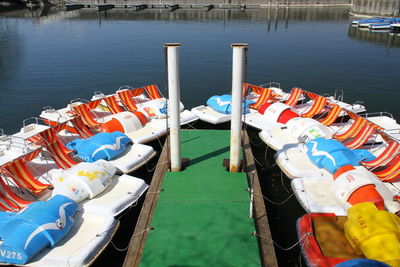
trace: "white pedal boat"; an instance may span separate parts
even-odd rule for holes
[[[23,188],[14,192],[17,196],[26,201],[45,200],[51,195],[60,194],[65,195],[77,202],[82,202],[82,208],[88,211],[114,216],[119,214],[128,207],[138,200],[139,197],[144,193],[148,186],[143,180],[126,174],[116,174],[120,171],[111,163],[104,160],[99,160],[93,163],[82,162],[75,165],[68,169],[62,170],[53,159],[55,157],[49,157],[49,152],[44,150],[42,147],[31,151],[26,151],[16,156],[20,148],[15,148],[11,145],[0,157],[3,166],[11,166],[4,169],[7,175],[0,178],[7,182],[0,187],[0,191],[4,191],[4,186],[9,185],[15,185],[15,177],[19,180],[35,179],[43,184],[51,185],[54,188],[41,186],[41,192],[27,194],[27,191]],[[82,185],[81,180],[87,181]],[[22,162],[15,162],[22,158]],[[90,188],[85,183],[89,182]],[[88,196],[91,199],[85,201]]]
[[[291,180],[291,185],[294,193],[299,203],[307,213],[333,213],[338,216],[347,216],[347,210],[350,206],[347,202],[345,203],[342,201],[335,195],[334,190],[335,183],[331,177],[320,178],[312,177],[302,177]],[[372,175],[370,176],[371,181],[375,186],[375,188],[383,198],[385,202],[385,209],[393,213],[397,213],[400,209],[400,203],[393,201],[393,197],[400,195],[399,184],[397,183],[388,183],[379,181],[377,178]]]
[[[392,114],[385,112],[380,112],[378,113],[369,113],[365,114],[365,118],[379,126],[383,128],[385,133],[386,133],[390,136],[398,140],[400,140],[400,123],[399,125],[395,119],[394,119]]]
[[[280,150],[285,146],[291,144],[295,144],[300,142],[304,142],[316,137],[324,137],[329,139],[344,134],[348,130],[350,130],[355,120],[351,120],[347,123],[333,123],[328,126],[314,119],[308,118],[296,118],[295,110],[292,108],[281,103],[276,103],[269,106],[264,113],[264,120],[268,126],[259,133],[260,138],[269,146],[275,150]],[[392,134],[398,131],[399,126],[395,120],[387,116],[370,116],[364,121],[373,123],[377,126],[380,126],[385,133]],[[285,114],[291,111],[293,112],[290,118],[284,120],[285,125],[279,122]],[[370,140],[374,142],[383,142],[378,135],[378,139]],[[348,113],[358,117],[363,118],[351,112]]]
[[[215,125],[227,122],[231,120],[231,114],[226,114],[219,112],[215,110],[211,107],[207,105],[201,105],[190,110],[201,120]],[[286,99],[290,95],[286,93],[280,88],[280,84],[275,82],[267,84],[268,89],[272,90],[276,97],[280,99]],[[255,86],[250,84],[246,84],[253,89],[246,97],[246,100],[248,100],[256,102],[259,98],[259,94],[255,93],[253,87],[260,87],[266,85]],[[247,116],[254,112],[254,110],[250,110],[250,113],[245,115]],[[248,90],[250,89],[245,89]]]
[[[99,123],[108,125],[108,128],[103,131],[111,130],[115,127],[130,137],[135,144],[142,144],[158,138],[166,134],[167,131],[165,126],[158,124],[153,121],[148,121],[144,126],[140,121],[133,113],[126,111],[115,114],[111,114],[108,112],[96,110],[93,113]],[[73,119],[73,115],[69,115],[75,106],[82,104],[82,102],[73,102],[65,108],[57,110],[50,108],[43,110],[39,116],[43,119],[53,122],[60,123]]]
[[[280,123],[276,123],[277,121],[267,117],[273,115],[267,110],[265,114],[265,107],[260,106],[260,110],[251,110],[251,113],[243,117],[243,121],[254,128],[261,130],[268,129],[274,129],[284,126]],[[329,106],[335,105],[341,108],[341,111],[336,115],[336,119],[347,115],[347,111],[354,113],[360,113],[366,110],[364,106],[359,103],[350,104],[340,101],[339,99],[344,98],[335,91],[335,96],[327,97],[325,101]],[[299,96],[296,100],[296,95],[295,97],[295,102],[289,100],[282,104],[287,104],[287,106],[290,106],[291,110],[301,116],[307,113],[313,109],[314,101],[315,100],[311,100],[303,104],[297,104],[297,99],[301,99]],[[304,91],[299,88],[293,88],[292,92],[295,96],[298,90],[302,97],[303,92],[311,95],[314,97],[318,95],[308,92]],[[315,115],[328,113],[328,108],[321,106],[319,111],[314,113]],[[279,110],[283,107],[278,107],[274,113],[280,112],[284,112],[284,110]],[[325,97],[318,96],[320,100]],[[280,113],[275,115],[279,117]],[[309,116],[307,117],[312,117],[313,115]]]
[[[303,143],[308,141],[316,137],[324,137],[330,140],[335,133],[334,128],[326,126],[313,119],[309,118],[298,118],[292,119],[285,124],[285,126],[266,129],[262,130],[259,134],[260,138],[270,147],[276,151],[293,144]]]
[[[38,153],[36,158],[27,160],[30,156],[29,152],[23,156],[26,156],[25,164],[37,178],[42,177],[46,182],[50,182],[55,187],[39,199],[44,201],[52,195],[64,195],[79,203],[79,209],[74,216],[75,223],[68,233],[55,247],[43,250],[31,260],[28,266],[80,266],[89,265],[101,252],[111,239],[118,225],[118,221],[114,217],[136,202],[144,193],[149,186],[141,179],[126,175],[117,175],[117,169],[109,163],[103,160],[99,160],[94,163],[80,163],[67,170],[56,169],[56,164]],[[3,197],[6,195],[2,186]],[[2,179],[10,179],[12,178],[0,177]],[[20,188],[19,193],[24,192]]]
[[[275,158],[278,165],[281,169],[289,178],[304,177],[321,177],[325,176],[325,170],[318,167],[319,166],[314,165],[309,155],[328,155],[333,156],[331,155],[318,145],[320,139],[316,139],[307,144],[303,143],[291,144],[285,146],[280,150],[275,153]],[[370,156],[378,158],[382,161],[380,165],[387,163],[394,158],[396,154],[400,151],[399,147],[400,147],[399,143],[395,140],[390,141],[387,137],[385,142],[360,146],[360,148],[368,149],[368,152],[362,152],[363,154],[356,152],[364,157],[368,157]],[[377,166],[369,166],[369,159],[360,160],[359,158],[357,161],[371,168]],[[348,148],[348,152],[344,151],[343,153],[346,153],[356,151]],[[353,161],[355,156],[351,156]],[[336,161],[333,157],[332,161]],[[309,151],[310,147],[313,150]],[[343,156],[342,159],[346,159]],[[339,164],[338,160],[336,164]],[[335,151],[340,151],[339,149]]]
[[[156,151],[152,147],[147,145],[134,143],[128,147],[123,153],[119,155],[115,158],[108,161],[116,167],[123,173],[129,173],[139,168],[156,155]],[[40,124],[38,118],[35,122],[22,127],[20,131],[12,136],[19,139],[27,140],[37,134],[50,128],[50,127],[46,125]],[[61,142],[65,140],[70,141],[79,138],[79,135],[70,132],[66,130],[63,130],[59,132]]]
[[[90,264],[101,252],[111,239],[118,225],[118,221],[114,217],[136,202],[144,193],[148,187],[146,183],[141,179],[126,175],[119,176],[115,174],[117,170],[106,162],[99,162],[93,163],[81,163],[66,171],[58,170],[53,170],[46,174],[52,181],[54,185],[52,195],[59,194],[65,195],[80,203],[78,210],[74,217],[75,223],[65,238],[52,249],[46,249],[33,258],[29,266],[82,266]],[[95,186],[88,187],[87,183],[81,184],[82,179],[89,179],[85,181],[95,182],[99,181]],[[102,173],[106,168],[108,173],[101,177]],[[60,187],[60,183],[66,183]],[[84,199],[89,195],[90,199]],[[94,181],[94,176],[98,176]],[[102,168],[95,167],[100,165]]]
[[[169,100],[163,97],[151,99],[142,94],[138,96],[132,96],[131,100],[135,102],[135,104],[137,111],[141,112],[146,116],[149,121],[153,121],[162,126],[166,128],[167,109],[169,105]],[[184,103],[180,102],[180,121],[181,125],[185,125],[197,121],[198,117],[190,111],[185,109],[183,104]],[[101,92],[95,92],[92,100],[104,99],[105,99],[113,95],[106,95]],[[105,100],[100,103],[103,104],[94,110],[96,111],[110,111],[109,107]],[[117,91],[117,95],[121,95],[121,92],[129,90],[138,90],[127,86],[123,86]],[[121,101],[116,98],[115,104],[118,104],[121,108],[122,104]],[[160,111],[164,108],[166,109],[162,112]]]
[[[307,176],[318,177],[324,176],[324,172],[319,168],[313,164],[309,157],[311,144],[313,143],[311,154],[321,155],[327,152],[319,151],[318,138],[313,141],[309,141],[308,146],[304,143],[295,143],[286,145],[281,149],[276,152],[275,157],[277,163],[283,172],[290,178],[303,177]],[[390,161],[400,151],[398,142],[394,139],[391,140],[389,136],[384,133],[377,135],[373,135],[372,141],[368,136],[361,133],[359,139],[355,138],[350,141],[359,147],[351,147],[351,143],[346,143],[351,149],[358,148],[367,148],[371,154],[376,157],[380,157],[382,160],[381,166],[386,161]],[[368,165],[368,160],[363,161],[359,160],[364,164]],[[368,144],[362,144],[364,143],[371,142]],[[374,166],[368,166],[370,167],[376,167]]]
[[[77,267],[90,265],[103,250],[111,240],[119,225],[119,221],[112,217],[96,213],[84,212],[83,213],[78,209],[74,217],[75,223],[67,234],[56,246],[51,249],[45,249],[34,257],[30,263],[26,264],[26,266],[54,266]]]

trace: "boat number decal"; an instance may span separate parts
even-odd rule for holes
[[[22,253],[18,253],[14,251],[10,251],[2,249],[0,249],[0,255],[4,258],[12,259],[16,259],[21,260],[23,258]]]
[[[346,179],[348,180],[348,182],[352,183],[351,182],[355,181],[355,179],[351,174],[347,174],[349,175],[346,175]]]
[[[368,226],[365,220],[362,216],[360,216],[356,219],[358,219],[358,223],[360,224],[360,228],[363,229],[368,228]]]
[[[146,113],[151,117],[157,115],[155,114],[153,109],[149,107],[145,107],[143,108]]]
[[[107,187],[110,183],[111,185],[112,177],[109,177],[108,179],[102,182],[102,185],[105,187]]]
[[[80,176],[85,176],[91,181],[95,179],[99,178],[99,174],[103,175],[107,174],[105,172],[97,171],[78,171],[77,175]]]

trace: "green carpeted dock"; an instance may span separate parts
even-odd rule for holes
[[[222,165],[224,158],[229,158],[229,151],[230,131],[212,130],[181,130],[182,158],[189,158],[190,164],[185,170],[176,173],[166,172],[162,188],[163,190],[159,195],[155,212],[151,225],[155,229],[148,233],[140,266],[261,266],[256,236],[251,235],[255,230],[253,219],[249,218],[249,204],[250,198],[247,189],[247,177],[245,173],[229,173]]]

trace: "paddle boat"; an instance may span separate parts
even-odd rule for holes
[[[191,110],[199,119],[212,124],[219,124],[224,123],[230,121],[231,117],[231,95],[226,94],[224,95],[217,95],[210,97],[207,101],[207,105],[201,105],[196,107]],[[264,92],[263,94],[264,87],[254,85],[246,83],[243,84],[242,96],[245,98],[243,105],[244,114],[249,115],[254,107],[254,105],[257,106],[259,102],[264,101],[265,97],[274,97],[276,100],[288,98],[288,94],[284,92],[280,87],[280,83],[271,82],[262,86],[268,86],[270,92],[270,96],[266,96]]]
[[[95,94],[92,101],[85,101],[80,99],[72,100],[70,104],[65,108],[56,110],[48,106],[41,112],[40,117],[46,120],[46,122],[52,125],[70,120],[76,116],[81,116],[84,124],[93,132],[105,132],[120,131],[128,135],[134,143],[145,143],[165,135],[167,131],[167,118],[166,113],[167,101],[159,93],[157,86],[153,85],[142,88],[133,88],[126,86],[120,88],[115,95],[111,95],[107,96],[99,92]],[[181,103],[181,125],[187,124],[196,121],[198,118],[188,110],[184,110]],[[145,90],[149,96],[144,95]]]
[[[393,32],[399,32],[400,30],[400,23],[393,23],[392,25],[391,23],[390,30]]]
[[[306,117],[317,117],[326,124],[330,125],[340,118],[340,120],[344,121],[348,118],[343,118],[348,114],[344,111],[347,109],[355,113],[360,113],[365,111],[365,107],[359,103],[349,104],[342,101],[344,94],[340,94],[340,90],[337,91],[333,97],[323,97],[310,92],[307,92],[300,88],[293,88],[289,98],[284,102],[270,101],[270,97],[265,97],[266,101],[261,102],[249,115],[244,116],[244,122],[249,125],[260,130],[277,129],[284,127],[284,123],[276,121],[278,115],[288,116],[289,109],[299,116]],[[298,104],[299,100],[304,93],[311,99],[309,101],[303,104]],[[282,119],[283,120],[287,120],[290,118]]]
[[[400,236],[400,222],[399,217],[393,214],[382,210],[378,210],[371,202],[362,202],[349,208],[347,216],[337,216],[331,213],[318,213],[306,214],[297,221],[297,230],[303,256],[309,266],[327,267],[334,266],[400,266],[400,260],[399,240]]]
[[[7,202],[7,195],[3,195],[5,203],[0,207],[4,210],[18,211],[31,202],[37,200],[45,200],[52,194],[63,194],[77,202],[81,202],[87,198],[91,199],[102,193],[101,197],[97,197],[96,200],[83,205],[87,209],[115,216],[138,199],[147,187],[141,179],[124,174],[110,162],[100,159],[93,162],[80,162],[74,157],[63,152],[59,140],[55,139],[51,142],[47,138],[46,142],[38,140],[42,145],[34,149],[27,148],[22,154],[21,148],[10,142],[2,152],[0,158],[2,174],[1,184],[2,190],[9,194],[8,198],[14,202]],[[44,139],[45,133],[41,133]],[[6,205],[11,203],[16,205]],[[46,132],[53,129],[49,128]],[[4,145],[5,141],[0,144]]]
[[[377,23],[382,23],[388,20],[390,18],[374,18],[372,19],[362,20],[355,22],[356,23],[353,25],[357,25],[359,27],[369,27],[370,24]]]
[[[366,150],[352,150],[336,140],[329,140],[322,138],[317,138],[308,142],[301,151],[295,147],[282,151],[277,152],[277,162],[280,168],[293,179],[291,183],[295,195],[305,210],[309,212],[329,212],[338,215],[346,214],[347,202],[356,197],[355,193],[360,189],[364,198],[368,195],[363,188],[368,185],[373,185],[379,196],[375,193],[375,199],[382,199],[387,210],[397,214],[400,210],[400,204],[392,199],[400,195],[400,187],[398,170],[400,162],[400,145],[397,141],[392,139],[385,144],[380,144],[375,152],[376,156]]]
[[[23,126],[19,132],[12,135],[13,137],[34,142],[48,143],[52,143],[49,149],[53,149],[53,153],[60,153],[60,157],[67,158],[70,162],[89,161],[94,161],[101,158],[106,160],[118,168],[121,173],[129,173],[139,168],[156,155],[156,153],[152,147],[144,144],[133,144],[129,136],[117,131],[108,133],[106,132],[101,132],[97,134],[93,134],[83,123],[79,116],[52,127],[40,122],[42,119],[34,117],[23,121]],[[71,154],[74,150],[80,159],[72,159]],[[65,145],[69,146],[68,149]]]
[[[390,18],[380,23],[373,23],[369,25],[369,29],[374,30],[386,29],[390,29],[391,25],[400,22],[400,18]]]
[[[270,126],[262,130],[259,134],[261,139],[269,146],[275,150],[281,150],[285,145],[303,143],[315,137],[336,138],[341,140],[360,133],[360,135],[368,131],[359,132],[368,125],[366,129],[372,133],[374,129],[381,130],[394,137],[397,137],[400,127],[395,120],[383,114],[372,116],[365,115],[365,118],[345,109],[333,104],[328,103],[329,109],[323,116],[308,113],[299,114],[290,107],[283,104],[271,104],[267,103],[258,110],[265,116],[264,122]],[[348,114],[351,120],[347,122],[338,122],[338,113],[344,110]],[[368,142],[382,142],[379,135],[375,140],[376,136],[372,136]]]
[[[332,153],[337,151],[348,155],[358,153],[358,157],[352,163],[359,161],[369,167],[377,167],[377,164],[373,164],[368,161],[368,157],[388,160],[400,151],[397,139],[372,122],[362,117],[356,117],[354,121],[346,131],[332,135],[332,139],[322,135],[316,136],[314,131],[314,137],[304,141],[303,136],[299,143],[294,140],[290,143],[284,145],[276,152],[275,157],[278,164],[286,175],[291,178],[309,176],[321,176],[320,166],[317,166],[309,160],[313,151],[324,150],[326,151],[317,153]],[[370,149],[368,154],[362,152],[366,150],[354,150],[362,147]],[[386,162],[375,160],[381,164]]]
[[[361,22],[368,21],[378,21],[384,19],[380,17],[372,17],[370,18],[365,18],[353,19],[352,21],[352,25],[354,25],[359,26],[357,25]]]
[[[29,266],[81,266],[90,264],[108,243],[111,239],[118,226],[118,222],[115,217],[138,200],[144,193],[149,186],[141,179],[124,174],[120,175],[115,167],[106,161],[98,160],[93,163],[81,162],[67,168],[65,159],[51,152],[50,145],[46,144],[47,148],[40,147],[35,150],[26,149],[24,154],[15,158],[15,154],[20,152],[21,147],[15,147],[15,143],[9,143],[5,148],[0,159],[2,163],[0,167],[1,171],[0,184],[1,191],[0,204],[0,209],[19,213],[23,213],[38,201],[47,202],[61,195],[80,205],[75,214],[70,216],[75,222],[70,231],[56,244],[52,241],[51,247],[45,248],[41,251],[35,251],[36,255],[30,254],[29,258],[16,256],[17,260],[29,260]],[[1,260],[5,263],[23,263],[6,257]],[[4,162],[12,157],[14,157],[12,161]],[[3,138],[2,145],[8,141]],[[0,212],[0,228],[2,217]],[[5,248],[0,245],[0,250]]]
[[[104,109],[104,104],[113,113],[119,113],[121,109],[133,112],[140,112],[145,115],[148,120],[162,127],[167,127],[167,115],[169,102],[166,98],[162,96],[157,86],[155,85],[151,85],[140,88],[133,88],[127,85],[121,87],[116,91],[115,96],[116,102],[109,94],[108,96],[100,92],[96,92],[92,98],[92,100],[103,99],[101,109]],[[198,120],[197,116],[188,110],[184,110],[184,106],[180,101],[180,122],[182,126]],[[119,109],[115,107],[119,104]]]

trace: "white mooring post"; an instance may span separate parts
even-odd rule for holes
[[[165,43],[164,46],[167,50],[168,79],[168,93],[169,97],[168,114],[170,121],[170,149],[171,167],[171,171],[175,172],[179,172],[181,169],[180,140],[180,83],[179,60],[179,50],[180,44],[174,43]]]
[[[245,52],[249,44],[235,43],[231,45],[233,49],[232,77],[232,103],[231,126],[230,153],[230,161],[229,172],[238,172],[240,165],[241,138],[242,110],[242,85],[244,81]]]

